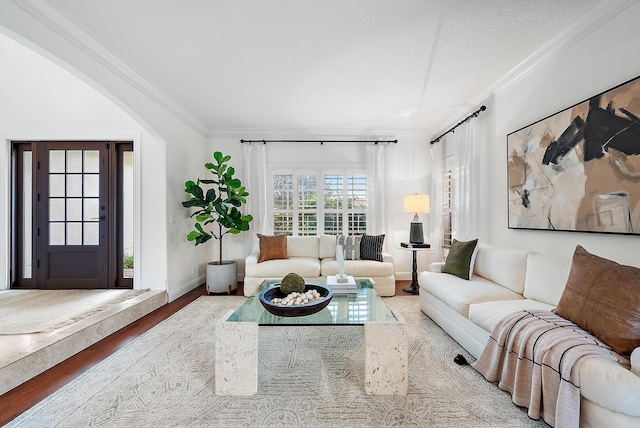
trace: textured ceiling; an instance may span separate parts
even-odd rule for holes
[[[437,131],[453,113],[476,108],[469,103],[546,42],[593,4],[595,0],[303,0],[188,0],[111,0],[107,1],[53,0],[72,19],[166,95],[199,119],[209,131],[258,129],[301,130],[317,132],[343,129],[365,133],[387,130],[414,130]]]

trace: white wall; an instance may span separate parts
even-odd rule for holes
[[[428,136],[409,133],[385,133],[383,137],[345,135],[336,133],[325,133],[320,137],[312,135],[272,134],[249,135],[244,134],[209,137],[208,142],[211,152],[219,150],[232,156],[231,163],[236,170],[239,178],[244,178],[244,155],[240,139],[316,139],[320,138],[333,139],[398,139],[398,144],[394,145],[393,156],[394,184],[391,215],[390,242],[395,243],[386,247],[394,255],[396,273],[399,279],[410,279],[411,263],[411,252],[398,248],[400,242],[408,240],[409,227],[413,214],[402,213],[402,195],[413,193],[429,193],[428,146]],[[267,149],[267,162],[271,167],[280,164],[290,165],[303,162],[307,165],[326,165],[347,166],[352,165],[365,167],[366,163],[364,145],[348,143],[327,143],[323,145],[312,143],[272,143]],[[226,235],[224,245],[224,258],[242,260],[248,254],[244,234],[234,236]],[[418,258],[419,270],[427,269],[431,254],[421,251]],[[420,217],[424,224],[425,238],[428,241],[429,213]],[[217,258],[218,249],[217,243],[210,246],[210,258]],[[249,233],[253,234],[260,232],[252,228]],[[247,189],[250,194],[252,189]]]
[[[206,276],[206,263],[210,261],[207,245],[196,247],[186,240],[186,236],[193,228],[193,222],[189,217],[191,211],[184,208],[181,203],[187,200],[189,195],[185,191],[184,183],[189,180],[194,180],[198,175],[205,176],[204,164],[211,159],[211,155],[204,145],[204,138],[193,132],[190,139],[172,138],[172,143],[167,145],[167,153],[166,186],[167,196],[164,208],[167,214],[168,224],[166,239],[167,244],[168,282],[168,289],[170,300],[178,297],[205,282]]]
[[[498,245],[526,249],[570,259],[577,244],[584,246],[590,252],[625,264],[640,266],[640,236],[632,236],[574,232],[511,230],[507,229],[506,136],[510,133],[565,108],[640,75],[640,27],[637,22],[640,15],[640,4],[635,3],[617,16],[602,25],[573,45],[565,49],[510,86],[496,93],[494,101],[487,103],[489,115],[483,119],[493,121],[487,145],[482,149],[487,151],[487,164],[484,172],[487,176],[487,184],[481,195],[481,200],[488,205],[488,215],[482,219],[483,227],[480,237]]]
[[[63,69],[7,37],[0,35],[0,92],[3,101],[0,105],[0,139],[2,146],[0,153],[3,174],[0,210],[3,227],[0,232],[1,247],[9,249],[10,166],[10,140],[67,139],[73,140],[82,139],[99,140],[110,139],[133,140],[135,153],[146,153],[145,160],[136,164],[137,169],[148,169],[148,165],[164,161],[164,148],[147,132],[128,115],[99,93]],[[164,243],[153,239],[154,234],[142,229],[142,236],[151,235],[151,239],[145,239],[140,249],[136,249],[136,277],[156,285],[160,283],[164,288],[166,269]],[[138,183],[137,196],[141,197],[142,204],[153,206],[158,195],[152,186],[148,192],[140,192],[140,186],[159,178],[149,174],[143,179],[136,173]],[[3,274],[0,288],[8,288],[8,269],[9,251],[4,251],[0,266]],[[136,281],[136,286],[140,288],[141,281]]]
[[[0,35],[0,91],[2,102],[0,106],[0,161],[2,176],[0,191],[0,246],[5,249],[0,260],[0,289],[9,288],[10,226],[10,141],[15,140],[44,140],[48,139],[91,140],[117,139],[134,141],[135,165],[135,288],[147,288],[165,290],[174,298],[202,283],[204,279],[205,252],[186,242],[187,222],[182,220],[189,214],[179,205],[184,198],[184,174],[202,161],[202,144],[189,148],[185,145],[177,143],[168,146],[157,134],[153,135],[121,108],[96,90],[56,64],[7,37]],[[168,222],[167,210],[177,217],[175,223]],[[196,135],[192,139],[205,141]],[[197,273],[192,273],[192,265]]]
[[[136,221],[140,253],[136,255],[137,272],[136,277],[140,287],[167,290],[170,301],[200,284],[204,279],[206,249],[195,247],[184,239],[189,228],[186,218],[189,213],[179,205],[184,198],[184,177],[202,160],[205,147],[204,129],[200,122],[151,84],[143,79],[121,59],[96,41],[66,15],[47,3],[39,3],[32,8],[23,8],[18,2],[1,2],[0,7],[0,32],[8,36],[44,56],[90,86],[125,114],[139,136],[135,149],[138,174],[137,190],[139,217]],[[105,138],[95,125],[102,125],[112,133],[119,129],[117,124],[109,123],[99,114],[92,116],[91,105],[67,103],[65,92],[51,107],[53,130],[70,139],[69,130],[76,132],[83,138]],[[58,124],[54,110],[63,109],[68,105],[81,118],[92,117],[83,123],[65,118]],[[33,115],[23,109],[27,134],[33,135],[39,124],[28,122]],[[8,226],[4,192],[0,220]],[[10,244],[0,236],[0,244],[6,249]],[[51,138],[50,130],[42,130],[43,138]],[[1,161],[7,162],[6,150]],[[16,138],[15,131],[9,138]],[[194,265],[196,273],[192,274]]]

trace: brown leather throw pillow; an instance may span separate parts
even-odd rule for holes
[[[280,259],[288,259],[287,250],[287,235],[282,234],[273,236],[258,234],[257,235],[259,239],[260,253],[258,263],[269,260]]]
[[[629,355],[636,347],[640,347],[640,268],[626,266],[591,254],[578,245],[574,253],[572,265],[567,283],[555,312],[560,316],[573,322],[592,334],[608,345],[616,352],[622,355]]]

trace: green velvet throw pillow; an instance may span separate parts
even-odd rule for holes
[[[456,240],[454,239],[449,250],[442,272],[452,274],[466,280],[471,279],[472,275],[478,241],[477,239],[465,242]]]

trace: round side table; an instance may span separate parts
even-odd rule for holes
[[[403,250],[407,250],[412,251],[412,281],[410,286],[402,288],[404,292],[415,294],[419,294],[419,287],[417,277],[417,252],[422,251],[430,251],[430,244],[420,244],[402,243],[399,248]]]

